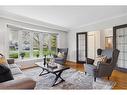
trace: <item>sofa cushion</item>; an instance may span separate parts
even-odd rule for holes
[[[23,74],[17,74],[13,75],[14,79],[19,79],[26,78],[25,74],[21,73]]]
[[[4,82],[10,80],[14,79],[13,78],[10,68],[9,68],[3,64],[0,64],[0,82]]]
[[[19,67],[15,64],[9,64],[10,69],[14,68],[18,68]]]
[[[12,68],[11,71],[13,75],[20,74],[22,74],[22,71],[18,68]]]

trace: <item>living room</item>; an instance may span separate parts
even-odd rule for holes
[[[0,6],[0,44],[1,64],[2,64],[0,68],[7,69],[2,71],[8,73],[4,77],[1,70],[1,78],[0,89],[36,89],[34,90],[43,89],[56,89],[54,90],[61,89],[59,90],[68,89],[72,90],[77,89],[81,89],[85,90],[90,89],[127,89],[127,74],[126,55],[126,43],[127,12],[127,6]],[[103,68],[108,60],[109,63],[107,67],[103,69],[97,66],[101,66],[101,61],[96,62],[99,56],[104,58],[106,60],[102,66]],[[7,59],[6,67],[1,63],[5,63],[5,59]],[[125,43],[123,46],[121,43]]]

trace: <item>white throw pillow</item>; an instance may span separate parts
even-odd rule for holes
[[[60,53],[62,52],[58,52],[58,55],[57,56],[61,58],[65,57],[64,56],[64,52]]]
[[[94,62],[93,65],[97,66],[99,62],[104,63],[106,63],[107,59],[107,56],[100,56],[96,57]]]

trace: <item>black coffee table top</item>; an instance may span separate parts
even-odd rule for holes
[[[61,65],[57,63],[52,63],[56,66],[58,66],[56,68],[52,68],[47,65],[47,64],[44,66],[43,62],[39,62],[35,63],[35,64],[43,69],[44,69],[52,73],[56,72],[54,73],[61,71],[63,71],[70,68],[71,67],[68,67]],[[49,65],[50,65],[50,64],[49,63]]]

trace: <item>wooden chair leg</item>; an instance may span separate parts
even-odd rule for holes
[[[111,77],[108,77],[108,81],[110,78]]]
[[[94,82],[96,82],[96,77],[94,77]]]

